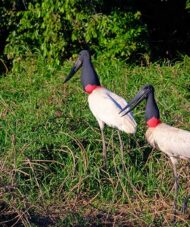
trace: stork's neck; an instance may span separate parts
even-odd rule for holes
[[[83,60],[82,71],[81,78],[81,82],[83,86],[83,89],[89,94],[95,89],[98,87],[100,87],[100,84],[98,76],[89,58],[84,58]]]
[[[153,92],[149,94],[147,100],[145,115],[145,117],[148,127],[155,127],[159,124],[161,123],[160,118],[159,110],[157,104],[155,100],[154,94]]]

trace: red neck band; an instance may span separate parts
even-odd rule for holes
[[[154,117],[153,117],[147,121],[148,128],[149,127],[153,127],[153,128],[160,124],[161,123],[160,119],[158,119]]]
[[[102,87],[98,85],[94,85],[88,84],[86,87],[85,85],[85,89],[84,89],[86,93],[91,94],[93,90],[98,89],[96,88],[100,88]]]

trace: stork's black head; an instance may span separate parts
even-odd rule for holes
[[[145,95],[145,98],[149,98],[148,97],[150,93],[154,93],[154,87],[151,85],[147,85],[143,86],[141,90],[143,90]]]
[[[129,108],[123,115],[123,116],[130,112],[137,106],[145,99],[147,103],[146,104],[145,118],[147,122],[150,127],[156,127],[152,125],[158,125],[156,124],[160,123],[160,117],[159,110],[157,104],[155,100],[154,93],[154,87],[151,85],[145,85],[129,103],[129,104],[120,111],[120,113],[124,111],[128,108]]]
[[[82,50],[79,54],[79,59],[83,62],[84,59],[86,59],[90,60],[90,55],[89,51],[85,50]]]
[[[89,52],[86,50],[82,50],[79,54],[78,58],[71,70],[67,77],[65,78],[64,83],[65,83],[73,77],[75,73],[79,70],[80,67],[82,67],[81,78],[81,82],[85,91],[89,93],[96,87],[101,85],[100,84],[98,76],[91,62],[91,58]]]

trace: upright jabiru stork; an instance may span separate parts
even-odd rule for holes
[[[106,162],[106,147],[104,134],[103,130],[106,123],[109,127],[118,128],[118,134],[121,148],[123,148],[122,142],[119,130],[123,131],[130,134],[134,134],[136,131],[136,127],[137,125],[131,113],[128,114],[124,117],[118,116],[118,112],[122,110],[123,107],[127,105],[127,103],[124,98],[121,97],[110,91],[102,86],[101,85],[97,74],[91,61],[90,55],[87,50],[82,50],[79,54],[78,58],[67,77],[65,78],[64,83],[71,79],[80,67],[82,68],[81,77],[81,82],[84,90],[88,95],[88,99],[89,107],[92,113],[98,122],[101,132],[103,148],[103,157]],[[123,156],[123,149],[122,154]]]
[[[172,163],[175,182],[174,186],[175,190],[174,209],[174,214],[176,214],[177,199],[178,187],[178,176],[176,168],[177,162],[178,164],[178,159],[183,159],[187,160],[190,159],[190,132],[188,131],[173,127],[167,124],[161,122],[160,117],[159,111],[154,95],[154,87],[151,85],[145,85],[129,103],[127,106],[120,111],[120,114],[127,109],[129,109],[122,115],[124,116],[134,109],[137,105],[141,103],[146,98],[146,104],[145,117],[148,127],[146,134],[146,138],[149,143],[152,147],[157,149],[163,152],[168,155]],[[186,210],[189,197],[187,197],[184,201],[182,209],[184,211]]]

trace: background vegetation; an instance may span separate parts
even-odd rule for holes
[[[24,57],[26,56],[26,48],[27,46],[33,53],[37,47],[48,62],[60,63],[60,61],[84,48],[90,47],[93,53],[101,53],[109,57],[119,57],[127,60],[135,54],[148,51],[148,45],[145,38],[147,34],[146,26],[141,21],[141,14],[138,10],[132,9],[132,3],[128,3],[128,9],[124,11],[117,8],[117,2],[110,4],[109,2],[99,1],[86,1],[76,0],[57,1],[44,0],[42,1],[32,1],[24,5],[25,10],[21,10],[16,15],[14,12],[14,19],[11,18],[7,18],[14,27],[8,36],[7,43],[5,46],[5,53],[8,59],[14,59],[14,65]],[[5,11],[4,15],[7,17],[10,15]],[[18,24],[15,23],[16,20]]]
[[[10,60],[6,65],[13,63],[13,66],[18,65],[20,61],[28,55],[25,48],[29,49],[33,54],[37,48],[48,61],[48,63],[59,64],[72,55],[77,53],[84,48],[90,48],[92,52],[97,55],[104,55],[108,58],[118,58],[127,61],[137,62],[142,60],[146,62],[147,58],[156,59],[163,57],[171,59],[179,58],[179,54],[184,54],[189,53],[190,39],[190,33],[189,22],[190,18],[189,9],[189,0],[169,0],[163,1],[157,0],[152,2],[145,0],[141,1],[119,0],[106,1],[78,0],[53,1],[47,0],[13,0],[9,1],[1,0],[1,4],[0,8],[1,12],[0,18],[1,22],[0,29],[0,51],[3,61]],[[1,70],[6,70],[1,61]]]
[[[189,30],[188,20],[189,16],[189,1],[141,1],[141,4],[136,1],[86,1],[76,0],[65,1],[35,0],[14,0],[8,1],[2,0],[0,8],[0,40],[1,64],[0,94],[0,225],[9,226],[91,226],[109,225],[128,226],[171,226],[173,197],[173,176],[170,163],[165,155],[152,149],[145,141],[144,136],[146,128],[144,120],[144,103],[135,112],[135,117],[139,126],[136,136],[129,136],[123,133],[125,169],[123,168],[117,133],[114,129],[106,128],[105,132],[108,149],[108,167],[103,169],[101,137],[97,123],[89,110],[86,96],[83,92],[77,75],[68,85],[63,85],[63,80],[68,73],[78,52],[83,48],[89,48],[93,56],[93,60],[101,81],[104,86],[129,100],[139,89],[143,84],[151,83],[155,86],[158,103],[163,121],[180,128],[189,129],[190,123],[190,114],[189,95],[190,87]],[[183,198],[190,190],[189,175],[189,168],[186,162],[182,161],[179,166],[180,184],[177,221],[176,226],[190,226],[189,214],[184,215],[179,211]],[[128,64],[133,62],[137,64]]]

